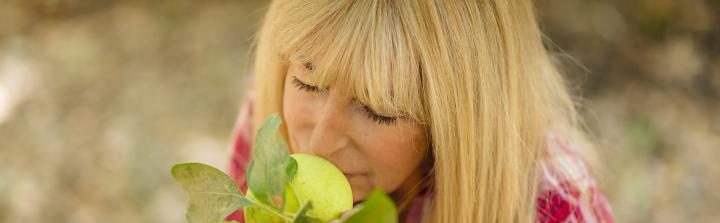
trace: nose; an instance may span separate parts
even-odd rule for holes
[[[347,109],[349,100],[347,98],[334,94],[330,94],[325,103],[320,110],[315,116],[315,123],[310,142],[312,154],[328,159],[339,151],[348,146],[350,139],[347,134],[348,126],[348,121],[349,115]]]

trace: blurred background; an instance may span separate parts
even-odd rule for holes
[[[230,135],[242,97],[252,55],[250,49],[266,5],[266,1],[116,0],[0,0],[0,222],[184,222],[186,195],[169,173],[172,164],[191,161],[202,162],[225,168],[230,152]],[[720,0],[537,0],[542,29],[548,38],[548,44],[573,85],[573,91],[582,98],[582,111],[597,142],[605,170],[601,177],[603,190],[611,202],[618,222],[716,222],[720,217],[720,78]]]

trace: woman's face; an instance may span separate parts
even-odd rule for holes
[[[376,187],[381,187],[385,192],[390,193],[401,187],[415,183],[419,165],[424,158],[427,150],[427,141],[422,126],[408,119],[388,117],[379,112],[371,111],[351,97],[341,94],[332,86],[328,86],[329,90],[305,84],[312,66],[296,62],[291,62],[285,79],[283,103],[284,114],[292,153],[305,153],[317,155],[330,161],[340,169],[348,179],[352,187],[354,202],[362,200]]]

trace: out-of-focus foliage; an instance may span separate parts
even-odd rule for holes
[[[720,1],[710,0],[610,0],[606,1],[588,0],[538,0],[542,28],[552,43],[547,44],[557,53],[558,61],[576,86],[574,90],[586,98],[581,103],[589,127],[598,140],[603,169],[603,187],[613,206],[618,222],[717,222],[720,217],[720,195],[718,188],[720,179],[720,67]]]
[[[186,197],[168,172],[172,164],[182,162],[204,162],[223,169],[229,157],[230,136],[249,70],[252,39],[264,10],[266,1],[116,0],[0,0],[0,222],[183,222]],[[549,40],[547,46],[554,51],[575,92],[586,98],[580,102],[590,130],[597,138],[600,157],[605,168],[601,177],[603,189],[611,202],[619,222],[713,222],[720,217],[720,165],[716,164],[720,149],[720,0],[537,0],[541,25]]]
[[[0,0],[0,222],[184,222],[186,195],[169,173],[172,164],[183,162],[204,162],[225,170],[229,157],[230,137],[247,75],[252,37],[264,12],[262,1],[211,1],[171,0],[162,1],[56,0]]]

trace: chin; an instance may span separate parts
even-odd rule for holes
[[[360,190],[357,190],[353,189],[353,201],[354,205],[362,201],[369,195],[370,191],[364,189]]]

